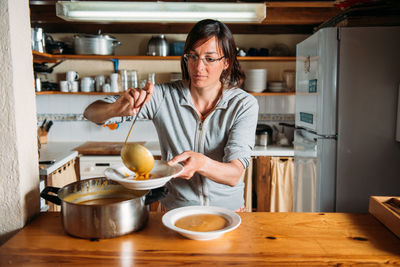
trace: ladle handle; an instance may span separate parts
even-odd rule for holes
[[[134,125],[138,117],[138,116],[142,109],[145,103],[142,103],[142,105],[140,107],[138,112],[137,112],[135,117],[132,123],[129,131],[124,143],[126,146],[126,144],[128,140]],[[147,95],[147,91],[144,92],[146,92],[145,98],[146,100]]]

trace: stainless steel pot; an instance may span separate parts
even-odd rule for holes
[[[258,124],[256,130],[256,136],[255,145],[267,147],[267,146],[272,144],[272,134],[273,130],[272,129],[269,125],[263,124]]]
[[[53,203],[61,206],[62,222],[65,232],[71,235],[83,238],[111,238],[127,234],[141,229],[147,224],[149,213],[149,209],[148,204],[158,200],[165,196],[167,192],[165,187],[155,189],[148,191],[130,190],[115,182],[104,178],[93,178],[72,183],[61,188],[51,187],[47,187],[41,192],[41,197]],[[117,197],[125,199],[121,201],[107,201],[105,204],[104,200],[116,200]],[[86,201],[98,202],[99,203],[85,204]],[[56,195],[49,193],[54,192]]]
[[[169,45],[164,35],[160,34],[162,35],[151,36],[153,37],[149,40],[147,48],[147,55],[154,56],[168,56],[169,54]]]
[[[264,132],[257,133],[256,135],[256,139],[255,144],[258,146],[262,146],[267,147],[269,143],[268,140],[269,137],[268,132],[264,131]]]
[[[115,47],[120,45],[121,43],[114,38],[113,36],[101,34],[100,33],[97,35],[86,34],[78,35],[74,35],[73,39],[74,47],[75,54],[83,54],[104,55],[113,55],[115,51]]]

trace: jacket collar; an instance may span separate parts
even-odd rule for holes
[[[183,106],[187,106],[194,107],[191,94],[190,95],[189,81],[182,81],[180,91],[182,94],[182,96],[180,100],[180,104]],[[224,89],[221,96],[216,105],[215,109],[226,109],[228,105],[229,100],[235,88],[231,88],[233,89]]]

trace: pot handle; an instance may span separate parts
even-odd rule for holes
[[[57,205],[61,205],[61,200],[58,196],[54,195],[50,195],[49,192],[51,192],[57,194],[60,189],[60,188],[50,186],[46,186],[40,194],[40,196],[44,199],[53,203]]]
[[[147,205],[157,201],[165,197],[168,193],[168,188],[165,186],[158,188],[150,190],[150,191],[146,196],[145,201],[145,205]]]

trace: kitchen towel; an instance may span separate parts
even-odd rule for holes
[[[292,157],[287,159],[288,160],[283,160],[279,157],[271,157],[271,173],[270,196],[269,211],[274,212],[291,212],[293,209],[293,182],[294,166]]]
[[[293,212],[316,212],[317,206],[316,189],[317,179],[317,175],[316,173],[317,169],[316,163],[317,163],[315,158],[305,158],[296,160],[296,165],[295,167],[296,171],[294,179],[294,208]]]

